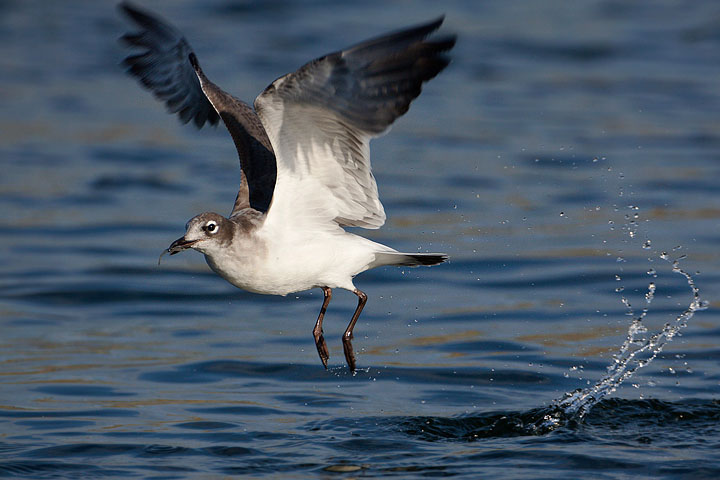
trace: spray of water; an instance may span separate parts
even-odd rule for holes
[[[562,398],[556,399],[551,405],[516,414],[501,413],[476,417],[465,417],[441,421],[436,418],[422,418],[420,432],[425,435],[435,435],[440,438],[450,438],[456,435],[471,441],[481,438],[546,434],[562,426],[580,423],[592,408],[613,392],[640,369],[650,364],[696,313],[707,308],[708,303],[700,299],[700,292],[692,276],[679,265],[686,255],[673,258],[665,251],[656,256],[670,265],[672,272],[684,278],[692,294],[689,305],[671,321],[665,324],[661,330],[651,334],[644,323],[656,294],[656,285],[654,281],[649,282],[641,311],[637,313],[626,296],[622,286],[615,290],[621,294],[621,301],[632,319],[625,339],[603,377],[590,387],[565,394]],[[638,207],[629,205],[630,213],[625,215],[625,223],[621,228],[631,242],[638,238],[640,228]],[[644,250],[651,251],[653,246],[649,239],[641,243]],[[660,275],[654,267],[646,272],[654,279]],[[615,230],[615,223],[610,221],[610,229]],[[625,262],[624,258],[620,255],[617,262]],[[649,262],[654,262],[654,257],[648,257]],[[674,247],[673,252],[682,248]],[[618,274],[616,280],[622,280]]]
[[[608,373],[593,386],[567,394],[562,398],[555,401],[558,415],[548,415],[539,427],[547,428],[569,419],[579,421],[588,413],[591,408],[605,397],[615,391],[621,383],[632,376],[637,370],[650,364],[679,331],[687,325],[687,321],[698,311],[707,308],[707,302],[700,299],[699,291],[691,275],[680,267],[679,259],[671,260],[664,251],[659,257],[671,263],[673,272],[684,276],[692,292],[692,299],[688,307],[671,322],[666,323],[660,331],[646,337],[642,336],[648,331],[642,322],[654,297],[655,285],[651,281],[645,296],[646,304],[641,313],[633,318],[629,327],[627,336],[619,351],[613,356],[613,362],[608,368]],[[623,296],[623,301],[632,313],[630,305]]]
[[[696,312],[707,308],[708,302],[701,300],[699,290],[692,276],[680,267],[680,262],[686,255],[674,259],[666,252],[661,252],[658,257],[670,264],[673,272],[684,277],[692,293],[692,298],[687,308],[672,321],[665,324],[661,330],[651,335],[647,335],[648,329],[643,323],[655,296],[656,286],[654,282],[650,282],[645,297],[645,303],[640,313],[636,314],[627,298],[623,295],[621,300],[632,318],[625,341],[613,358],[613,362],[608,368],[607,374],[591,387],[567,393],[561,398],[554,401],[551,407],[552,413],[547,414],[532,426],[533,431],[540,433],[551,430],[565,423],[581,421],[591,408],[608,395],[616,391],[620,384],[632,376],[637,370],[650,364],[670,341],[683,329]],[[631,239],[637,235],[637,207],[631,207],[635,212],[626,224],[626,231]],[[643,242],[643,249],[649,250],[651,246],[650,239]],[[657,273],[653,268],[647,272],[655,277]],[[623,288],[618,288],[617,292],[622,292]]]

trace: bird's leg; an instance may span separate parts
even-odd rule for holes
[[[326,310],[332,296],[332,290],[328,287],[322,287],[324,295],[324,299],[317,321],[313,330],[313,334],[317,350],[324,367],[327,369],[327,362],[329,358],[329,352],[323,334],[322,324]]]
[[[355,371],[356,362],[351,340],[353,337],[353,330],[357,320],[361,313],[367,300],[367,295],[363,292],[357,289],[352,292],[358,296],[358,305],[346,330],[343,335],[342,340],[345,357],[349,368],[351,372]]]

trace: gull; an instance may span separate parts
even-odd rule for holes
[[[387,219],[370,166],[369,141],[385,133],[393,122],[408,111],[410,103],[421,93],[422,84],[439,74],[450,62],[446,54],[455,44],[455,35],[427,39],[444,22],[442,17],[431,22],[374,38],[316,59],[271,83],[255,100],[252,107],[222,90],[206,77],[190,44],[176,28],[159,17],[124,1],[118,7],[139,30],[121,37],[126,45],[137,50],[122,62],[130,73],[184,123],[193,122],[197,128],[223,121],[237,149],[241,170],[240,187],[229,217],[212,212],[201,213],[188,221],[185,235],[175,241],[163,252],[172,255],[190,248],[203,253],[209,267],[232,285],[259,294],[283,295],[320,287],[325,297],[312,333],[319,356],[326,370],[330,353],[323,335],[323,321],[334,287],[347,290],[357,295],[358,304],[342,337],[344,356],[351,372],[357,367],[352,344],[353,329],[367,301],[367,295],[355,287],[352,279],[360,273],[379,266],[432,266],[448,259],[443,253],[404,253],[347,231],[343,227],[380,228]]]

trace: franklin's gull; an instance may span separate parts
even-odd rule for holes
[[[185,235],[172,243],[164,252],[173,255],[190,247],[202,253],[211,269],[233,285],[254,293],[281,295],[317,288],[323,289],[324,299],[313,333],[318,353],[326,369],[329,353],[321,325],[334,288],[347,289],[359,297],[357,307],[341,340],[349,369],[354,372],[356,364],[352,345],[353,329],[368,297],[353,285],[353,277],[369,269],[385,265],[406,266],[435,265],[446,261],[447,255],[439,253],[403,253],[344,230],[343,227],[380,228],[386,219],[370,164],[369,141],[383,134],[396,119],[408,111],[410,103],[421,93],[422,84],[439,74],[450,62],[445,54],[456,44],[454,35],[427,39],[441,25],[444,18],[372,39],[311,61],[294,72],[278,78],[255,99],[254,108],[220,89],[206,77],[192,48],[180,32],[164,20],[125,1],[119,7],[140,30],[121,37],[128,46],[141,51],[123,60],[129,72],[185,123],[192,121],[198,127],[223,121],[237,148],[242,172],[239,191],[229,218],[209,211],[196,216],[187,223]]]

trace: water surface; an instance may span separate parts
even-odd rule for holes
[[[454,2],[442,5],[375,2],[341,5],[325,2],[149,2],[186,32],[210,78],[248,102],[272,80],[312,58],[382,32],[447,14],[444,28],[460,36],[450,68],[432,82],[388,136],[372,143],[374,170],[389,220],[381,230],[361,232],[398,250],[447,251],[452,261],[431,269],[378,269],[356,278],[370,299],[354,333],[360,371],[353,377],[344,368],[340,337],[355,307],[355,295],[337,291],[326,317],[325,332],[331,354],[329,371],[321,366],[310,334],[323,297],[320,291],[268,298],[239,291],[211,273],[198,253],[190,252],[156,263],[159,252],[182,233],[186,220],[202,211],[229,212],[239,180],[236,153],[224,129],[196,131],[171,117],[117,65],[125,54],[115,41],[126,29],[111,2],[0,2],[0,162],[0,329],[0,476],[50,478],[213,478],[236,475],[301,478],[311,476],[556,478],[581,475],[596,478],[718,478],[720,436],[720,319],[714,309],[720,278],[720,139],[717,113],[720,109],[720,7],[711,2]],[[652,334],[680,315],[693,298],[686,281],[658,256],[665,251],[692,275],[710,309],[697,313],[656,358],[578,420],[533,433],[527,427],[552,412],[553,400],[599,381],[626,337],[631,320],[622,296],[640,313],[650,281],[658,286],[644,322]]]

